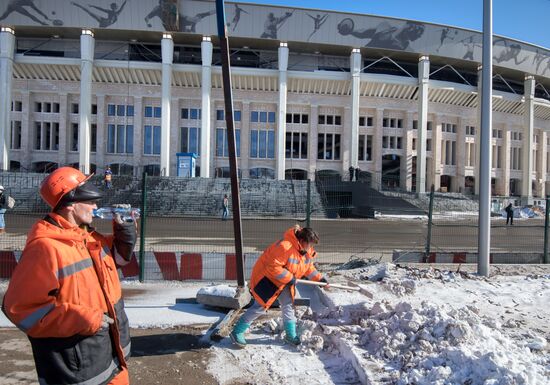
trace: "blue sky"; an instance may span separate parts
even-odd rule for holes
[[[388,16],[438,23],[476,30],[482,30],[482,12],[483,0],[376,0],[338,0],[334,1],[322,0],[234,0],[236,1],[262,4],[281,5],[331,10]],[[550,0],[493,0],[493,25],[494,33],[545,47],[550,49]]]

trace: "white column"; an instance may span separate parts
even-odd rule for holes
[[[459,116],[457,127],[456,157],[456,192],[463,192],[465,183],[465,170],[466,160],[465,141],[466,137],[465,126],[465,121]]]
[[[523,204],[532,204],[532,182],[533,160],[532,154],[534,127],[534,101],[535,79],[533,76],[526,76],[524,83],[524,88],[525,92],[524,99],[524,122],[522,146],[522,191],[521,195]]]
[[[309,128],[308,139],[308,176],[311,180],[315,180],[315,173],[317,168],[318,144],[318,105],[311,104],[310,109]]]
[[[502,189],[504,197],[510,195],[510,173],[511,145],[510,147],[511,139],[511,133],[507,124],[505,124],[503,130],[503,136],[502,159],[503,165],[502,163],[503,169],[503,187]]]
[[[279,92],[278,115],[277,124],[276,149],[276,178],[279,180],[285,180],[285,151],[286,129],[287,92],[287,74],[289,50],[287,44],[281,41],[278,51],[279,79]]]
[[[539,159],[539,166],[537,167],[538,181],[540,188],[540,198],[545,198],[546,196],[547,167],[547,152],[548,148],[547,143],[547,138],[548,136],[546,131],[542,130],[541,129],[539,137],[538,149]]]
[[[12,100],[11,96],[12,92],[11,87],[12,83],[15,42],[15,35],[14,30],[8,27],[2,27],[0,34],[0,169],[5,170],[9,170],[9,149],[11,104]]]
[[[479,192],[480,180],[479,182],[480,174],[479,170],[480,164],[480,148],[481,142],[480,135],[482,128],[481,116],[481,112],[482,78],[482,66],[478,66],[478,75],[477,98],[478,101],[477,106],[477,123],[475,129],[475,156],[474,173],[475,185],[474,192],[475,190],[475,195],[479,196]]]
[[[412,150],[413,132],[412,126],[413,118],[413,113],[407,110],[404,122],[403,137],[403,157],[401,162],[400,183],[400,187],[404,189],[409,192],[412,190],[412,183],[413,149]]]
[[[351,81],[351,135],[350,161],[350,165],[357,168],[358,164],[358,149],[359,127],[360,94],[360,81],[361,65],[362,59],[360,49],[357,48],[352,50],[350,59]],[[349,165],[344,165],[343,170],[347,171]]]
[[[161,175],[166,176],[170,176],[170,123],[171,101],[171,88],[172,74],[173,52],[174,45],[171,34],[164,33],[161,43],[162,64],[161,105],[161,139],[160,162],[160,167]]]
[[[206,178],[210,178],[211,128],[211,121],[210,117],[211,113],[211,70],[213,46],[210,37],[204,35],[201,45],[202,69],[201,101],[202,117],[201,121],[200,158],[200,176]]]
[[[79,122],[79,144],[78,148],[79,154],[79,168],[85,174],[90,174],[90,161],[91,133],[90,124],[91,126],[91,94],[95,39],[92,30],[83,30],[80,37],[81,49],[81,76],[80,85]]]
[[[416,175],[416,193],[426,193],[426,167],[427,159],[426,154],[427,132],[428,110],[429,75],[430,71],[430,66],[429,57],[423,56],[419,59],[418,70],[418,129],[416,146],[417,152]],[[437,144],[432,140],[432,151]]]

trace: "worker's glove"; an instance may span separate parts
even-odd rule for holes
[[[326,283],[325,287],[324,285],[323,288],[324,289],[329,289],[330,287],[330,285],[327,279],[323,276],[320,280],[320,282]]]
[[[108,314],[103,314],[103,317],[101,323],[101,329],[103,330],[108,329],[110,325],[114,323],[114,320],[107,315]]]
[[[135,245],[137,241],[137,231],[136,222],[126,222],[120,219],[120,215],[116,214],[113,220],[113,231],[114,239],[113,244],[116,251],[125,261],[130,261]]]

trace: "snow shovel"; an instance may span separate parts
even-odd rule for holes
[[[319,286],[323,287],[328,285],[330,288],[334,288],[347,290],[358,291],[362,294],[372,299],[373,298],[373,294],[369,291],[360,286],[347,286],[338,284],[334,284],[307,280],[297,279],[296,282],[302,284]]]

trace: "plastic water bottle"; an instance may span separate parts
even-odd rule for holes
[[[128,207],[104,207],[93,210],[93,214],[94,218],[98,218],[106,220],[112,220],[115,214],[119,214],[122,220],[126,222],[132,222],[140,216],[140,208],[133,208],[128,205]]]

